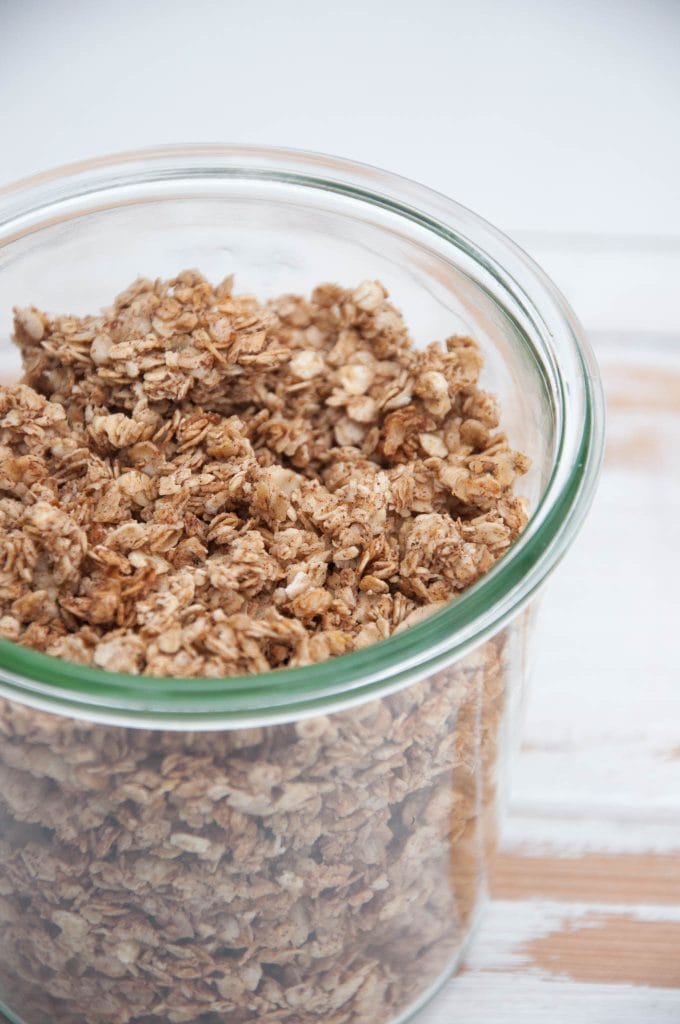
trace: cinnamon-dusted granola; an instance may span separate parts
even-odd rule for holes
[[[458,335],[418,351],[381,283],[368,281],[351,290],[322,284],[309,300],[288,295],[265,304],[233,293],[230,279],[215,288],[191,270],[168,282],[138,280],[100,316],[51,316],[33,308],[16,311],[15,334],[26,367],[22,384],[0,388],[0,635],[60,657],[123,672],[171,676],[222,676],[309,664],[383,639],[454,596],[481,576],[517,537],[526,519],[523,501],[512,493],[515,479],[527,469],[526,457],[511,450],[498,425],[497,403],[477,386],[482,359],[475,341]]]

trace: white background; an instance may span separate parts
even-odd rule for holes
[[[513,234],[525,230],[622,236],[680,236],[680,0],[412,0],[328,2],[317,0],[0,0],[0,183],[67,161],[116,150],[166,142],[199,141],[260,142],[320,150],[380,165],[441,189]]]

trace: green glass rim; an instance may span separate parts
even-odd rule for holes
[[[158,148],[103,157],[56,169],[0,189],[0,250],[17,224],[24,235],[38,229],[47,212],[89,196],[111,196],[131,186],[197,180],[265,180],[334,193],[376,206],[415,223],[473,261],[518,306],[542,342],[541,352],[524,329],[517,328],[544,380],[555,422],[554,458],[550,477],[522,535],[486,575],[450,604],[412,628],[366,648],[313,665],[246,676],[214,678],[166,678],[115,673],[73,663],[0,639],[0,695],[73,717],[131,725],[171,728],[225,728],[285,721],[333,710],[400,688],[453,661],[501,629],[532,597],[572,542],[591,503],[601,465],[604,430],[604,407],[597,364],[580,326],[562,295],[531,258],[506,236],[461,205],[424,186],[373,167],[318,154],[254,146],[198,145]]]

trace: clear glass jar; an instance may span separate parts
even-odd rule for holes
[[[482,383],[499,397],[510,442],[534,460],[523,490],[530,500],[531,519],[520,539],[483,579],[442,611],[381,643],[318,665],[243,678],[188,680],[124,676],[72,664],[0,640],[0,1007],[17,1024],[390,1024],[412,1016],[455,968],[484,896],[484,880],[525,671],[529,601],[573,539],[593,495],[602,449],[602,404],[594,359],[566,303],[538,268],[507,239],[456,203],[390,174],[327,157],[263,149],[213,146],[156,150],[97,160],[42,175],[0,192],[0,372],[6,380],[19,372],[9,340],[12,305],[85,313],[106,304],[138,274],[168,276],[193,265],[215,281],[235,270],[239,288],[266,297],[334,280],[346,284],[380,277],[419,343],[465,331],[480,340],[487,359]]]

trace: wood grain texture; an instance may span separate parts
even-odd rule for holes
[[[648,853],[586,853],[576,857],[559,857],[554,855],[530,856],[504,851],[497,856],[491,872],[491,893],[494,898],[515,900],[532,899],[571,900],[631,904],[680,905],[680,855]],[[680,964],[680,943],[677,957]]]
[[[536,976],[535,972],[528,970],[524,973],[499,971],[492,974],[464,973],[439,996],[412,1024],[677,1024],[680,1020],[677,992],[673,990],[621,984],[602,985],[555,978],[545,979]]]
[[[680,921],[645,921],[631,916],[593,911],[574,923],[527,942],[521,949],[531,965],[547,972],[582,982],[617,983],[680,989]]]
[[[546,900],[493,900],[470,947],[463,970],[417,1019],[418,1024],[560,1024],[678,1024],[680,1020],[680,989],[678,943],[680,928],[680,908],[641,906],[635,908],[575,902],[569,903]]]

